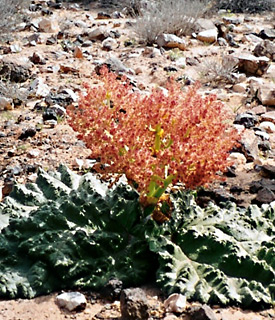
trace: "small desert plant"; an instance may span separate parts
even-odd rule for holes
[[[171,33],[179,36],[189,34],[191,33],[197,18],[203,15],[207,8],[208,0],[177,0],[173,1],[161,0],[156,0],[154,1],[149,1],[139,7],[140,15],[138,16],[134,25],[134,30],[140,38],[149,44],[153,43],[158,35],[165,33]]]
[[[198,92],[198,84],[193,86],[184,95],[179,84],[172,80],[167,84],[167,93],[159,89],[154,89],[150,95],[145,96],[133,91],[125,77],[120,81],[116,80],[116,75],[103,68],[100,79],[104,83],[93,88],[86,84],[84,88],[88,91],[81,96],[78,108],[71,108],[67,111],[70,117],[69,122],[80,138],[92,152],[91,156],[99,162],[93,167],[102,174],[112,173],[125,174],[129,182],[133,184],[145,199],[152,203],[160,197],[169,185],[179,182],[183,183],[185,187],[191,189],[208,183],[217,177],[217,173],[225,170],[228,165],[228,153],[235,143],[237,136],[235,130],[227,123],[228,115],[222,103],[217,101],[213,94],[203,98]]]
[[[234,81],[233,74],[236,70],[237,66],[237,61],[235,58],[227,56],[224,56],[220,57],[216,57],[208,58],[203,62],[201,72],[201,81],[204,83],[208,83],[213,85],[221,83],[231,83]]]

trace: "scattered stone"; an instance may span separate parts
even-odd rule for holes
[[[117,41],[114,39],[110,37],[106,38],[104,41],[103,39],[102,45],[103,49],[107,50],[108,51],[115,49],[118,45]]]
[[[37,132],[35,128],[30,127],[30,128],[23,129],[22,132],[18,138],[18,139],[23,140],[27,139],[29,137],[34,137],[36,133]]]
[[[240,142],[241,144],[241,149],[245,156],[248,162],[252,162],[257,159],[259,155],[258,144],[258,139],[254,132],[254,131],[247,129],[242,133]]]
[[[54,36],[49,37],[46,41],[46,45],[53,45],[57,43],[57,38]]]
[[[243,18],[239,17],[231,16],[233,17],[228,16],[224,16],[223,18],[223,22],[226,24],[230,24],[237,25],[242,24],[244,20]]]
[[[26,63],[22,62],[22,63],[17,61],[16,63],[14,62],[7,62],[2,60],[0,63],[0,76],[2,76],[6,79],[12,81],[10,82],[21,83],[27,81],[31,76],[31,66]]]
[[[268,188],[265,187],[261,189],[258,192],[256,197],[252,202],[258,205],[261,205],[265,203],[270,203],[275,200],[275,193],[273,192]]]
[[[186,43],[184,39],[176,36],[173,34],[162,34],[158,36],[156,40],[156,44],[160,47],[167,48],[178,48],[181,50],[185,50],[186,48]]]
[[[275,106],[275,88],[274,84],[270,84],[265,84],[261,86],[260,87],[258,90],[257,96],[263,105],[271,106]]]
[[[80,47],[78,46],[77,45],[74,49],[74,50],[73,54],[74,58],[81,59],[83,59],[84,55],[83,57],[83,53]]]
[[[101,291],[101,293],[102,297],[106,299],[111,301],[118,300],[120,299],[120,295],[123,287],[123,282],[117,279],[110,279],[105,285]]]
[[[48,127],[52,128],[56,127],[57,123],[57,121],[52,119],[53,120],[46,120],[44,123],[44,124],[50,126]]]
[[[31,149],[30,151],[29,149],[28,156],[31,158],[35,158],[39,157],[40,153],[41,152],[37,149]]]
[[[10,49],[11,53],[18,53],[22,51],[22,49],[18,44],[14,44],[10,46]]]
[[[218,32],[216,28],[215,29],[211,29],[202,31],[198,33],[196,38],[201,41],[208,43],[213,43],[217,41],[218,36]]]
[[[55,21],[57,20],[46,19],[48,18],[43,18],[38,24],[40,33],[41,32],[50,33],[58,33],[60,30],[57,22]]]
[[[229,161],[233,161],[235,166],[244,165],[246,162],[246,158],[244,154],[242,153],[237,152],[234,152],[230,153],[230,154],[228,158]]]
[[[45,65],[46,63],[45,59],[42,57],[40,53],[34,52],[32,56],[29,58],[31,62],[35,63],[33,64]]]
[[[217,320],[217,319],[214,312],[213,311],[209,306],[205,305],[204,305],[200,307],[195,307],[190,310],[190,312],[189,312],[192,317],[192,320]]]
[[[264,56],[268,57],[271,61],[275,61],[275,43],[269,40],[265,40],[258,44],[257,44],[253,51],[253,54],[258,57]]]
[[[42,115],[43,119],[43,123],[44,122],[48,120],[53,120],[57,121],[57,116],[56,111],[52,108],[47,108],[43,113]]]
[[[98,64],[95,68],[95,72],[99,75],[100,74],[100,70],[105,64],[108,68],[110,72],[111,71],[119,74],[122,73],[127,73],[129,70],[119,59],[114,56],[112,56],[108,59],[107,59],[105,63]]]
[[[91,40],[97,40],[102,41],[107,38],[108,38],[109,35],[107,31],[102,27],[99,27],[94,29],[88,33],[88,39]]]
[[[262,30],[261,30],[259,34],[259,38],[260,37],[263,39],[275,40],[275,30],[273,29],[267,28]]]
[[[270,59],[266,57],[255,57],[254,55],[247,53],[241,53],[233,56],[239,60],[238,65],[238,67],[239,71],[244,72],[247,74],[262,76],[267,70],[270,64]]]
[[[45,101],[48,106],[58,105],[64,108],[65,108],[73,102],[75,101],[75,95],[72,90],[67,89],[63,89],[65,90],[62,90],[57,93],[50,92],[45,98]]]
[[[4,111],[11,110],[14,108],[13,104],[13,100],[10,98],[8,98],[0,96],[0,111]]]
[[[216,27],[212,20],[203,18],[198,18],[196,22],[194,28],[194,32],[198,33],[199,32],[206,30],[208,30],[215,29]]]
[[[246,92],[246,85],[242,83],[238,83],[234,85],[233,85],[232,89],[233,91],[238,93],[242,93]]]
[[[122,319],[129,320],[145,320],[149,318],[149,309],[150,307],[145,293],[142,289],[138,288],[128,288],[130,289],[125,289],[121,292],[120,303]]]
[[[275,179],[275,166],[271,165],[266,165],[262,166],[262,175],[269,177],[271,179]]]
[[[265,122],[261,122],[259,125],[259,127],[262,131],[263,130],[268,133],[275,133],[275,124],[269,121],[263,121]]]
[[[182,313],[186,308],[186,296],[185,296],[181,294],[173,293],[175,294],[171,294],[164,302],[164,306],[166,310],[166,312],[178,313]]]
[[[33,81],[30,85],[29,91],[38,98],[41,97],[45,97],[49,94],[50,90],[50,89],[47,84],[45,84],[42,78],[39,77],[34,80]]]
[[[274,123],[275,125],[275,111],[270,111],[268,112],[267,112],[261,115],[262,122],[263,121],[269,121]]]
[[[66,293],[66,292],[61,294],[56,297],[56,301],[59,307],[64,308],[70,311],[77,310],[82,310],[86,308],[87,301],[84,295],[78,292],[70,292]]]
[[[248,113],[241,113],[243,114],[239,114],[235,117],[234,124],[240,124],[244,126],[246,128],[250,128],[255,126],[255,125],[258,121],[258,117],[256,115]]]
[[[101,19],[111,19],[112,18],[111,15],[105,12],[98,12],[96,19],[96,20]]]

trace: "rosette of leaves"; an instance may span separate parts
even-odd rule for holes
[[[141,221],[143,218],[138,199],[139,195],[130,187],[124,184],[120,184],[110,189],[93,175],[88,173],[81,177],[73,173],[64,166],[60,166],[59,171],[51,175],[41,169],[36,184],[17,185],[9,196],[0,205],[0,277],[0,297],[11,298],[19,297],[28,298],[62,289],[70,288],[97,289],[102,287],[111,277],[115,277],[123,281],[125,285],[137,285],[146,280],[154,263],[154,255],[150,252],[144,237],[144,231],[150,224],[149,220],[146,227]]]
[[[200,301],[204,303],[226,305],[239,305],[250,308],[260,308],[269,306],[274,303],[275,293],[275,202],[260,208],[255,205],[251,206],[247,209],[238,208],[234,203],[228,203],[222,208],[210,203],[205,210],[196,205],[194,197],[183,192],[179,192],[173,196],[173,203],[175,207],[171,220],[162,225],[164,232],[156,239],[152,239],[150,243],[150,249],[159,255],[159,268],[157,272],[157,282],[167,294],[179,292],[187,296],[187,298]]]
[[[170,220],[159,225],[149,217],[145,217],[139,202],[139,195],[134,189],[123,183],[118,183],[110,189],[90,172],[80,177],[61,165],[57,173],[50,174],[41,170],[35,184],[17,185],[9,196],[0,205],[0,297],[5,298],[23,297],[28,298],[62,289],[100,289],[112,276],[122,280],[125,286],[140,285],[148,279],[154,279],[166,294],[180,292],[190,299],[210,304],[235,305],[250,308],[263,308],[272,305],[275,297],[275,202],[261,207],[252,206],[247,209],[238,208],[235,204],[228,203],[221,207],[211,204],[203,209],[196,205],[194,197],[191,193],[179,191],[170,195],[173,209]]]

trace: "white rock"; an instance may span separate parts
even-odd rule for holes
[[[104,41],[103,39],[102,46],[103,48],[108,50],[112,50],[116,48],[118,45],[117,41],[114,39],[110,37],[106,38]]]
[[[32,158],[36,158],[40,155],[40,151],[37,149],[31,149],[30,151],[29,149],[28,156]]]
[[[70,95],[74,102],[77,102],[79,97],[78,96],[72,89],[67,88],[62,91],[64,91],[68,93]]]
[[[156,42],[159,47],[172,48],[178,48],[181,50],[185,50],[186,48],[186,43],[185,39],[175,36],[177,35],[169,34],[162,34],[157,37]]]
[[[166,310],[166,312],[182,313],[186,308],[186,296],[179,294],[175,293],[171,295],[164,301],[164,306]]]
[[[230,154],[228,158],[229,161],[233,161],[235,165],[244,165],[246,162],[246,158],[244,154],[238,152],[234,152]]]
[[[56,297],[56,301],[59,307],[61,307],[65,308],[70,311],[72,311],[77,308],[85,308],[87,303],[86,299],[84,295],[78,292],[70,292],[66,293],[63,293],[59,295]]]
[[[30,91],[35,94],[36,97],[45,97],[50,93],[50,89],[47,84],[45,84],[42,78],[37,78],[31,83],[30,87]]]
[[[218,33],[217,29],[208,29],[210,30],[205,30],[198,33],[197,38],[199,40],[208,43],[212,43],[217,41]]]
[[[0,95],[0,111],[8,110],[12,110],[14,108],[13,105],[13,100],[11,98],[1,97]]]
[[[49,19],[44,18],[38,23],[40,32],[51,33],[56,33],[60,31],[58,24],[56,21]]]
[[[271,106],[275,106],[275,88],[274,84],[267,84],[260,86],[257,96],[263,105]]]
[[[175,65],[176,65],[181,68],[185,68],[186,66],[186,59],[185,57],[181,57],[175,61]]]
[[[257,131],[259,130],[255,131],[255,135],[260,137],[264,140],[268,140],[266,141],[270,140],[270,136],[267,132],[261,131]]]
[[[234,85],[232,89],[233,89],[233,91],[238,93],[242,93],[246,92],[246,85],[242,83],[238,83]]]
[[[275,133],[275,124],[269,121],[263,121],[265,122],[261,122],[259,126],[259,128],[263,130],[268,133]]]

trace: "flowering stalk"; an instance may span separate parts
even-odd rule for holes
[[[81,95],[78,108],[69,108],[68,113],[70,117],[69,122],[73,129],[78,132],[78,137],[85,142],[87,147],[91,149],[91,157],[99,160],[94,168],[103,174],[125,174],[129,182],[134,184],[140,193],[141,200],[145,198],[148,204],[156,205],[159,199],[170,185],[180,182],[184,184],[185,188],[192,189],[203,186],[220,177],[218,173],[225,171],[228,165],[228,154],[236,142],[238,136],[236,131],[228,122],[229,115],[222,103],[217,100],[215,94],[203,97],[198,93],[198,84],[189,88],[187,92],[183,93],[180,85],[172,80],[167,85],[167,94],[158,89],[152,90],[151,94],[145,96],[133,91],[125,77],[118,81],[115,74],[108,72],[107,68],[103,68],[100,76],[96,76],[102,83],[92,89],[88,84],[84,85],[86,92]]]

